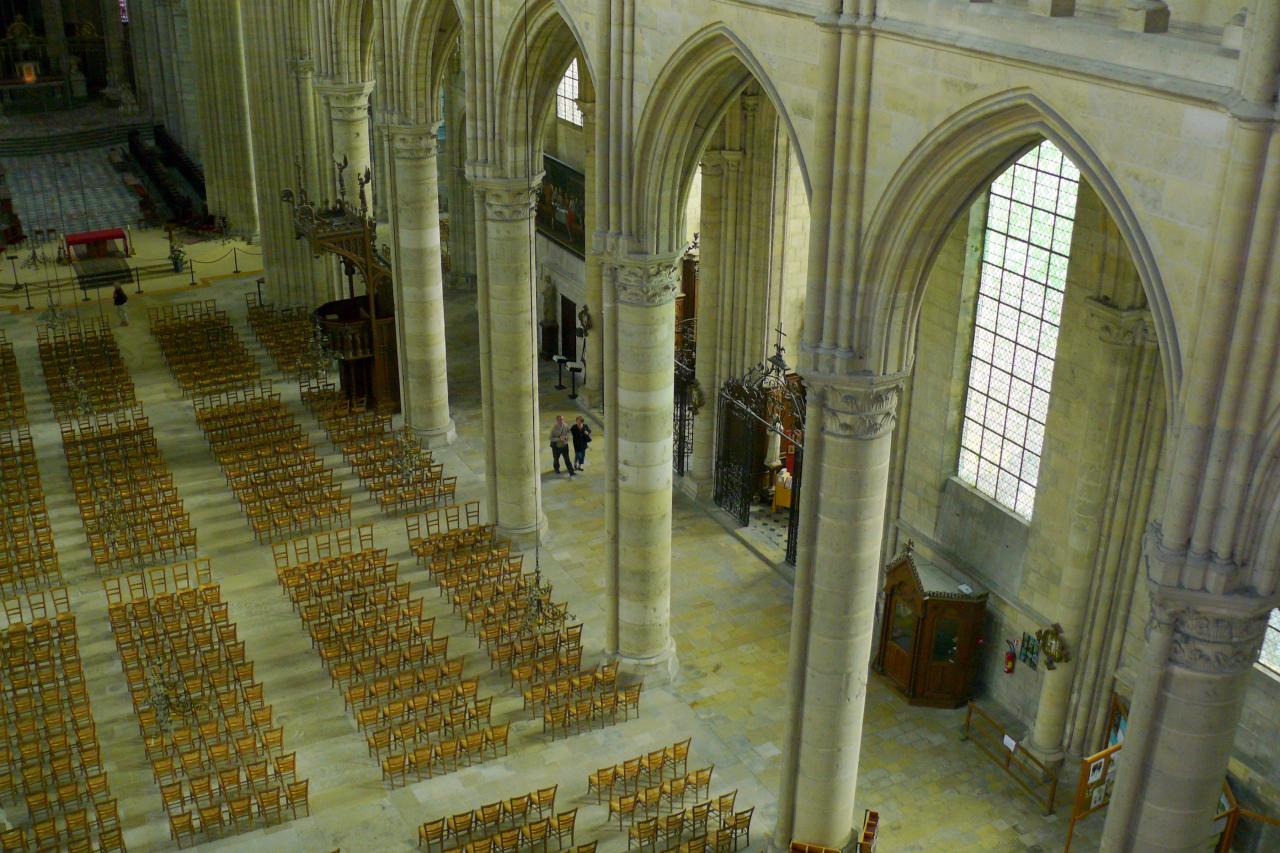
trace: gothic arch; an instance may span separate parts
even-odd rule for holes
[[[744,42],[721,22],[698,31],[676,50],[657,76],[642,113],[637,135],[631,221],[622,223],[622,231],[636,234],[641,252],[671,255],[679,253],[683,247],[684,204],[698,164],[708,140],[733,100],[753,78],[768,97],[788,135],[800,167],[807,195],[811,197],[809,173],[790,115],[773,82]]]
[[[853,317],[853,340],[860,342],[858,357],[873,373],[895,373],[909,369],[925,282],[942,241],[959,214],[1018,155],[1044,138],[1053,141],[1075,164],[1100,199],[1122,235],[1140,277],[1153,318],[1165,378],[1166,408],[1173,421],[1182,372],[1180,348],[1171,308],[1156,259],[1136,214],[1094,148],[1041,98],[1026,89],[1007,91],[967,106],[937,127],[916,146],[889,182],[872,217],[865,238],[868,249]]]
[[[373,0],[336,0],[333,7],[333,16],[331,22],[333,45],[335,56],[332,76],[337,82],[360,82],[373,79],[372,57],[375,10]]]
[[[541,171],[540,153],[542,149],[546,115],[554,102],[556,90],[566,67],[575,56],[580,56],[584,85],[589,81],[594,92],[595,77],[580,32],[560,0],[529,0],[515,18],[504,43],[497,71],[498,112],[496,132],[501,144],[499,155],[503,164],[511,174],[519,174],[527,170],[535,174]]]
[[[1236,540],[1242,543],[1237,559],[1245,565],[1250,584],[1262,595],[1275,595],[1280,587],[1280,408],[1276,408],[1268,419],[1258,443],[1259,452],[1251,468],[1253,473],[1248,487],[1242,535]]]
[[[398,76],[396,90],[400,92],[402,101],[395,106],[414,124],[426,124],[440,121],[438,96],[448,65],[462,32],[461,15],[453,0],[415,0],[407,12],[400,55],[405,58],[399,67],[389,72]]]

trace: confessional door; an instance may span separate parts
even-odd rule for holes
[[[910,583],[902,581],[890,589],[885,602],[885,611],[890,621],[881,653],[882,672],[902,690],[910,696],[912,681],[913,661],[916,645],[920,636],[920,619],[922,603],[917,591]]]
[[[974,607],[970,603],[931,598],[920,636],[929,645],[917,659],[916,685],[913,693],[916,700],[926,704],[937,702],[954,703],[955,697],[968,694],[975,662],[977,625],[974,618]]]

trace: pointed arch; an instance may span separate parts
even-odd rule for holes
[[[544,120],[554,101],[557,87],[570,61],[576,56],[581,58],[579,75],[590,81],[593,91],[596,78],[579,29],[560,0],[529,0],[521,12],[517,14],[504,42],[498,69],[497,91],[500,99],[498,119],[502,164],[513,174],[529,169],[535,173],[541,171],[541,162],[537,160],[543,147]]]
[[[336,0],[332,21],[335,56],[333,71],[334,80],[342,82],[360,82],[373,79],[373,41],[375,10],[373,0]]]
[[[635,232],[642,252],[663,255],[678,254],[683,248],[685,202],[698,164],[710,137],[733,101],[753,79],[769,99],[789,137],[800,168],[807,196],[811,198],[809,170],[790,114],[771,78],[742,40],[724,23],[715,23],[696,32],[677,49],[659,73],[642,112],[636,140],[635,168],[630,223],[623,223],[623,229]]]
[[[447,68],[462,34],[461,14],[454,0],[414,0],[406,14],[400,55],[405,58],[400,67],[389,71],[398,77],[397,91],[401,93],[402,102],[394,107],[413,124],[426,124],[440,121],[438,96],[447,72]]]
[[[1015,88],[974,103],[957,112],[927,135],[911,152],[889,182],[870,221],[865,239],[868,249],[860,275],[861,285],[851,320],[860,362],[869,370],[881,374],[903,372],[910,366],[925,283],[940,245],[960,212],[1026,149],[1044,139],[1049,139],[1077,166],[1114,221],[1131,255],[1152,313],[1165,379],[1166,411],[1173,412],[1181,381],[1181,354],[1170,303],[1156,259],[1136,213],[1094,147],[1040,97],[1027,89]]]

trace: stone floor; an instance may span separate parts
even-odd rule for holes
[[[2,161],[13,196],[15,208],[27,233],[34,235],[35,231],[51,229],[61,234],[138,225],[142,220],[137,197],[128,188],[108,160],[109,151],[119,145],[31,157],[7,157]]]
[[[712,794],[738,789],[738,807],[756,806],[751,849],[764,849],[774,822],[784,727],[790,586],[700,506],[678,494],[673,513],[673,627],[682,670],[672,686],[645,688],[640,719],[551,744],[520,712],[520,701],[473,651],[467,672],[485,673],[480,692],[496,694],[494,721],[513,720],[511,757],[389,791],[275,580],[269,547],[256,544],[145,325],[146,305],[214,295],[253,342],[242,314],[251,279],[229,278],[209,289],[148,292],[129,303],[136,322],[116,333],[147,413],[214,571],[273,709],[286,728],[286,750],[297,749],[299,775],[311,778],[311,817],[201,845],[204,849],[259,851],[411,850],[420,822],[549,784],[559,784],[558,810],[579,806],[578,841],[598,839],[607,853],[626,849],[626,836],[605,825],[605,811],[586,797],[586,773],[687,736],[694,738],[690,767],[715,763]],[[1058,815],[1049,818],[993,764],[960,738],[964,712],[913,708],[872,677],[857,801],[882,813],[881,851],[1017,851],[1058,849],[1065,835],[1068,793],[1060,795]],[[17,350],[59,553],[72,590],[89,687],[113,794],[118,796],[131,852],[172,849],[105,618],[105,601],[90,563],[35,350],[35,312],[0,313],[0,324]],[[603,484],[599,441],[580,478],[557,477],[544,459],[544,500],[552,537],[525,565],[536,562],[586,628],[587,663],[595,662],[603,645]],[[473,294],[451,292],[447,297],[451,388],[459,441],[437,455],[459,480],[459,498],[481,498],[483,477]],[[427,612],[454,637],[450,651],[475,648],[408,557],[402,520],[380,514],[286,383],[281,389],[354,498],[354,521],[374,523],[378,545],[390,548],[426,599]],[[541,418],[548,431],[556,413],[572,414],[573,401],[554,389],[554,371],[544,372]],[[1076,850],[1095,850],[1100,815],[1078,829]]]

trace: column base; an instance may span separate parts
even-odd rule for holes
[[[677,487],[688,496],[700,501],[708,502],[712,501],[714,492],[714,478],[701,478],[691,473],[687,473],[676,480]]]
[[[1062,744],[1049,748],[1042,747],[1029,740],[1019,744],[1019,748],[1024,749],[1043,764],[1055,771],[1060,769],[1066,758],[1066,754]]]
[[[413,429],[414,434],[423,446],[429,449],[436,449],[450,445],[456,441],[457,437],[455,422],[451,417],[445,426],[425,429]]]
[[[1131,0],[1120,12],[1119,27],[1124,30],[1141,33],[1163,33],[1168,31],[1170,15],[1167,5],[1161,0]]]
[[[1070,17],[1074,15],[1075,9],[1075,0],[1030,0],[1029,10],[1037,14],[1052,17]]]
[[[666,648],[656,656],[645,658],[630,657],[620,652],[616,655],[620,671],[624,674],[643,680],[650,685],[669,685],[675,678],[679,670],[679,665],[675,641],[671,637]]]
[[[510,541],[512,549],[521,551],[530,549],[540,542],[545,545],[549,540],[549,525],[545,515],[540,514],[539,522],[531,527],[507,527],[500,524],[496,525],[495,531],[498,535],[506,538]]]

